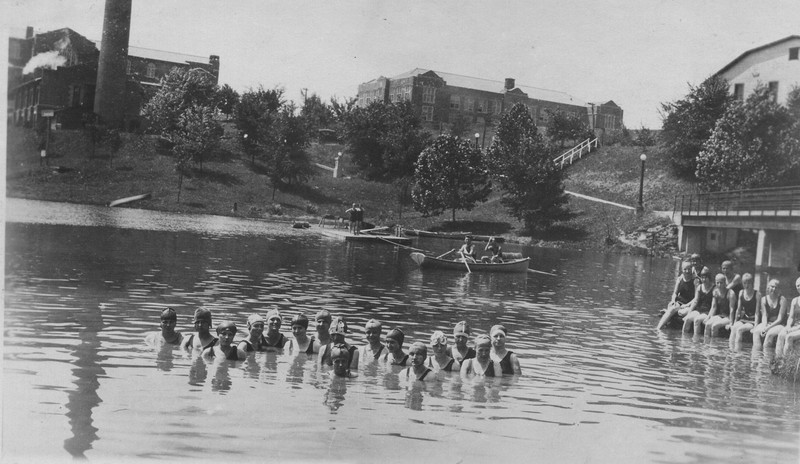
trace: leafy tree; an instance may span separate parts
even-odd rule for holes
[[[261,87],[255,90],[250,90],[242,94],[234,112],[234,118],[236,126],[239,131],[241,144],[245,152],[251,156],[251,164],[255,164],[255,156],[266,157],[266,147],[274,142],[271,127],[284,103],[283,96],[283,90],[278,88],[267,90]]]
[[[305,122],[302,117],[295,115],[291,105],[284,105],[271,128],[273,143],[268,150],[269,155],[266,161],[269,178],[273,188],[272,195],[273,201],[277,187],[284,184],[290,185],[307,182],[313,173],[310,157],[306,150],[308,146],[308,136]]]
[[[355,164],[369,179],[388,180],[410,175],[414,172],[414,165],[430,136],[421,127],[420,121],[410,103],[387,104],[375,102],[364,108],[356,107],[343,115],[343,138]]]
[[[178,127],[174,133],[172,139],[174,143],[172,150],[176,157],[176,168],[179,174],[179,180],[178,203],[180,200],[181,187],[184,174],[188,169],[190,162],[198,163],[202,170],[202,162],[217,149],[223,132],[222,128],[214,117],[214,112],[209,106],[195,105],[185,110],[181,115],[177,123]]]
[[[170,138],[179,128],[179,119],[186,110],[196,105],[215,107],[216,86],[211,75],[203,69],[190,69],[174,68],[161,79],[161,86],[147,103],[143,106],[142,114],[149,124],[149,131]]]
[[[333,110],[315,94],[312,94],[304,99],[303,105],[300,111],[301,116],[305,122],[307,130],[310,134],[316,134],[319,129],[327,129],[334,121]]]
[[[561,110],[544,109],[548,116],[547,131],[547,135],[552,141],[557,142],[563,147],[565,141],[573,141],[579,139],[585,139],[589,131],[587,123],[582,117],[574,113],[567,113]]]
[[[715,75],[707,79],[698,87],[689,86],[689,94],[684,98],[672,103],[662,103],[662,128],[661,139],[663,148],[668,155],[671,167],[677,175],[687,178],[694,178],[697,167],[697,157],[714,129],[717,121],[724,113],[732,100],[728,91],[728,83],[724,78]]]
[[[215,97],[217,109],[229,118],[233,115],[237,105],[238,105],[240,96],[234,89],[227,84],[225,84],[219,88]]]
[[[568,201],[563,184],[563,171],[552,162],[553,150],[546,143],[537,128],[526,107],[521,104],[515,104],[500,120],[494,140],[487,152],[487,159],[503,191],[501,202],[515,218],[523,221],[529,231],[550,226],[556,221],[570,218],[570,213],[565,205]]]
[[[652,146],[656,144],[656,138],[652,131],[648,128],[642,126],[637,133],[635,141],[635,146],[645,147]]]
[[[415,184],[412,190],[413,207],[425,216],[442,214],[446,210],[452,210],[452,220],[455,221],[455,211],[459,209],[472,210],[477,202],[485,202],[491,190],[491,182],[480,151],[471,146],[469,142],[450,135],[440,135],[420,154],[415,171]]]
[[[724,114],[717,122],[713,132],[698,156],[696,175],[703,190],[726,190],[776,186],[782,183],[797,182],[799,163],[797,153],[797,119],[792,117],[792,111],[796,111],[797,99],[788,101],[793,110],[775,103],[771,93],[766,86],[759,86],[743,103],[738,101],[730,104]]]
[[[450,130],[450,134],[456,137],[463,137],[470,129],[472,125],[471,118],[468,118],[462,114],[457,114],[453,119],[451,123]]]

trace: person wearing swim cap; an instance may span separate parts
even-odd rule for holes
[[[365,365],[374,363],[380,359],[384,352],[386,347],[381,341],[382,335],[382,326],[381,322],[375,319],[370,319],[365,325],[364,329],[366,344],[359,347],[354,354],[354,363],[357,367],[360,363]]]
[[[174,309],[168,307],[160,313],[160,322],[161,330],[148,333],[145,337],[145,343],[150,346],[158,347],[166,345],[170,345],[179,346],[182,342],[184,337],[180,332],[175,330],[177,322],[177,315]]]
[[[291,327],[293,338],[288,341],[288,352],[297,354],[302,353],[309,355],[314,354],[314,336],[309,337],[307,331],[309,320],[304,314],[298,314],[293,317],[291,321]]]
[[[350,357],[351,359],[349,348],[345,345],[335,345],[331,350],[330,356],[332,360],[333,372],[336,377],[351,377],[355,376],[351,373],[350,364]]]
[[[199,308],[194,313],[193,323],[197,334],[192,334],[185,338],[182,344],[182,348],[193,350],[194,349],[202,350],[215,344],[218,339],[210,332],[212,325],[212,318],[211,311],[205,308]]]
[[[247,320],[247,326],[249,334],[247,339],[245,339],[239,342],[238,347],[247,353],[258,351],[264,351],[267,345],[263,334],[265,325],[262,317],[257,314],[251,314]]]
[[[277,309],[272,309],[267,314],[266,320],[267,322],[267,331],[265,335],[266,344],[266,348],[272,348],[283,349],[288,339],[279,331],[282,324],[282,317],[280,313]]]
[[[475,357],[476,353],[474,349],[468,346],[469,336],[472,334],[467,321],[460,321],[455,326],[453,331],[454,339],[454,344],[449,351],[450,356],[462,365],[466,359],[470,359]]]
[[[323,309],[318,312],[315,317],[316,329],[316,340],[314,344],[314,352],[319,353],[324,347],[330,343],[330,335],[329,331],[332,320],[330,312]]]
[[[472,377],[476,376],[483,377],[494,377],[500,375],[501,369],[499,365],[491,359],[492,342],[489,336],[485,335],[478,335],[475,339],[476,358],[466,359],[461,368],[461,375],[465,377]]]
[[[499,364],[503,375],[521,375],[521,369],[518,358],[515,353],[505,348],[507,333],[507,329],[502,325],[497,324],[490,329],[490,336],[492,344],[492,348],[490,354],[491,359],[495,362]]]
[[[800,296],[792,299],[788,313],[786,325],[778,335],[775,354],[776,358],[781,358],[790,354],[800,337]],[[800,278],[798,278],[795,283],[796,290],[800,295]]]
[[[219,340],[217,344],[205,348],[202,352],[202,356],[209,359],[216,358],[230,360],[244,360],[247,356],[245,351],[232,344],[237,331],[236,325],[230,321],[223,321],[218,324],[216,330]]]
[[[430,338],[430,345],[433,353],[426,361],[426,365],[436,371],[455,372],[460,372],[460,364],[451,357],[448,352],[447,337],[443,332],[438,330],[433,332]]]
[[[405,379],[410,380],[424,381],[427,380],[437,380],[435,375],[430,375],[435,371],[426,365],[427,355],[427,348],[425,344],[421,342],[414,342],[410,347],[408,356],[410,360],[410,366],[405,369]]]
[[[336,317],[332,319],[329,331],[330,339],[330,343],[320,350],[318,357],[318,361],[320,365],[325,364],[332,365],[331,352],[334,346],[345,346],[350,356],[347,367],[350,369],[357,369],[357,365],[353,366],[354,357],[353,353],[357,350],[356,347],[350,346],[346,341],[346,335],[348,328],[344,318],[340,317]]]
[[[385,343],[387,348],[386,353],[383,357],[383,360],[393,366],[406,366],[409,356],[403,351],[402,347],[404,339],[404,335],[403,331],[397,328],[393,328],[385,337]]]
[[[700,274],[704,267],[702,259],[700,254],[694,253],[690,255],[689,260],[691,264],[696,286],[701,284]]]

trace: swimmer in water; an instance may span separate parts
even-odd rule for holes
[[[379,360],[384,353],[386,346],[381,342],[382,334],[382,326],[381,322],[375,319],[371,319],[365,324],[364,331],[366,344],[359,347],[354,354],[354,365],[357,366],[360,364],[366,365]]]
[[[335,345],[331,350],[330,356],[332,360],[333,372],[336,377],[354,377],[355,375],[351,373],[350,364],[350,355],[349,348],[345,345]]]
[[[266,341],[263,335],[265,325],[262,317],[257,314],[253,314],[248,317],[247,326],[249,334],[248,338],[239,342],[238,347],[239,348],[246,352],[264,351],[266,347]]]
[[[328,310],[321,310],[315,315],[316,331],[316,338],[313,350],[314,353],[319,353],[324,347],[330,343],[330,335],[329,331],[332,321],[332,317]]]
[[[304,353],[308,355],[314,354],[314,344],[315,338],[313,335],[309,337],[307,331],[309,320],[304,314],[298,314],[292,318],[291,323],[293,338],[289,340],[289,352],[294,353]]]
[[[464,360],[474,358],[476,355],[475,349],[468,347],[468,342],[471,331],[466,321],[460,321],[455,326],[453,331],[454,339],[454,344],[450,350],[450,356],[463,366]]]
[[[272,309],[268,313],[266,318],[267,322],[267,331],[265,335],[266,348],[275,348],[282,349],[288,341],[284,334],[280,332],[280,330],[282,323],[282,317],[280,312],[276,309]]]
[[[177,322],[177,315],[174,309],[168,307],[160,313],[160,321],[161,331],[151,332],[146,335],[145,340],[146,344],[150,346],[158,347],[166,345],[173,345],[177,346],[181,345],[184,337],[181,333],[175,330]]]
[[[212,335],[210,331],[212,326],[212,316],[210,310],[203,308],[199,308],[195,311],[193,321],[196,334],[192,334],[187,337],[185,337],[181,347],[187,349],[192,350],[196,349],[201,350],[213,345],[217,342],[217,338]]]
[[[494,362],[491,358],[492,345],[492,341],[488,335],[480,335],[475,338],[475,342],[476,358],[466,359],[461,368],[461,375],[465,377],[472,377],[476,376],[483,377],[493,377],[500,376],[502,371],[498,363]]]
[[[506,328],[502,325],[494,325],[490,330],[490,336],[492,343],[492,349],[490,355],[492,360],[499,364],[503,375],[521,375],[521,368],[518,358],[515,353],[505,348],[507,333]]]
[[[393,328],[385,337],[385,343],[387,348],[386,353],[383,357],[383,360],[393,366],[406,366],[409,356],[404,352],[402,348],[404,340],[404,335],[403,331],[397,328]]]
[[[433,332],[430,339],[430,344],[433,355],[427,358],[426,365],[436,371],[453,372],[460,372],[460,364],[451,357],[448,352],[447,337],[443,332],[438,330]]]
[[[243,360],[247,357],[245,351],[232,344],[238,327],[232,322],[228,321],[224,321],[218,324],[216,330],[219,340],[217,344],[208,347],[203,350],[202,355],[207,358],[211,359],[216,358],[231,360]]]
[[[320,350],[318,357],[318,363],[321,365],[325,364],[332,365],[332,359],[331,355],[333,348],[337,346],[344,347],[349,354],[348,365],[348,369],[355,369],[358,367],[353,365],[353,353],[357,350],[355,346],[350,346],[346,341],[346,334],[349,330],[344,318],[340,317],[333,318],[329,329],[330,343]]]
[[[410,347],[408,356],[411,364],[405,371],[405,379],[410,380],[425,381],[436,380],[436,376],[432,374],[435,371],[426,365],[427,355],[427,346],[421,342],[414,342]]]

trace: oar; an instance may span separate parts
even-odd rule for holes
[[[471,271],[467,262],[467,259],[463,252],[464,251],[460,252],[460,253],[464,261],[463,261],[467,269],[468,273],[471,273]]]
[[[532,269],[528,269],[528,272],[535,273],[543,274],[556,277],[559,275],[555,274],[546,272]]]
[[[438,259],[439,259],[455,251],[455,249],[452,249],[447,252],[443,254],[436,257]]]

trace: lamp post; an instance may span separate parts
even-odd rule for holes
[[[647,158],[646,154],[641,154],[639,158],[640,158],[641,162],[641,169],[640,184],[638,205],[636,210],[638,215],[644,213],[643,198],[643,185],[645,166],[645,162]]]
[[[477,132],[473,135],[475,135],[475,148],[478,149],[478,144],[480,136],[480,133]]]

